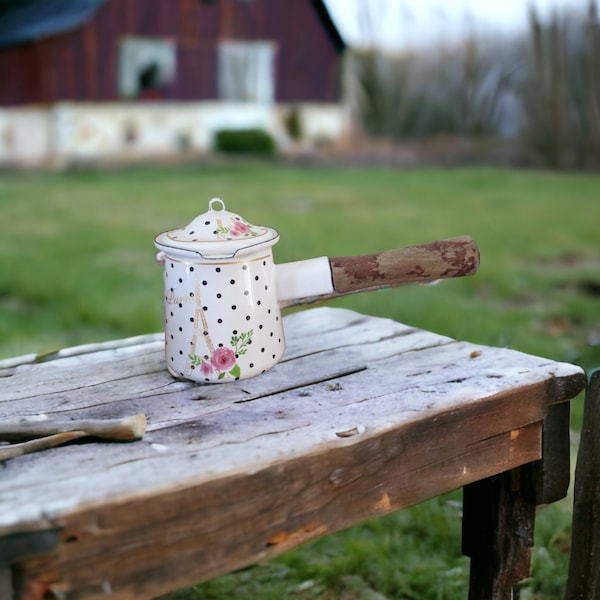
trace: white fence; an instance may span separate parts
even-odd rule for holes
[[[348,110],[340,104],[303,103],[291,105],[274,105],[214,102],[191,103],[60,103],[44,107],[0,108],[0,166],[61,168],[73,164],[98,161],[120,162],[153,158],[171,159],[192,154],[210,153],[213,149],[215,132],[224,129],[260,128],[268,132],[275,139],[279,151],[284,153],[317,145],[339,145],[350,131],[350,119]],[[292,139],[288,125],[292,112],[299,123],[300,139]]]

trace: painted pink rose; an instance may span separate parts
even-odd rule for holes
[[[207,362],[203,362],[200,368],[202,373],[207,376],[210,375],[213,371],[213,367],[211,364]]]
[[[247,224],[244,223],[240,221],[236,221],[234,226],[231,231],[231,235],[237,236],[246,234],[250,233],[250,229]]]
[[[231,349],[222,347],[215,350],[210,359],[212,366],[219,371],[226,371],[232,368],[235,364],[236,360],[235,353]]]

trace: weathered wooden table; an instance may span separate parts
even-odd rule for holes
[[[206,387],[173,380],[164,369],[160,334],[90,348],[80,347],[27,364],[4,362],[0,382],[0,414],[3,420],[39,414],[73,417],[113,417],[142,412],[148,416],[149,426],[142,441],[127,443],[86,442],[69,445],[9,460],[0,466],[0,563],[2,598],[40,599],[150,598],[280,554],[301,543],[465,485],[463,551],[472,557],[470,598],[510,598],[512,586],[528,574],[535,506],[564,496],[568,482],[568,401],[585,386],[584,373],[577,367],[508,350],[475,345],[343,309],[317,308],[286,316],[287,354],[272,371],[251,380]]]

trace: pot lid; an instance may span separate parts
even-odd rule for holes
[[[200,215],[187,225],[181,228],[164,232],[155,237],[155,246],[169,254],[177,253],[192,253],[207,258],[232,258],[242,250],[248,249],[260,245],[270,246],[277,242],[279,235],[277,231],[269,227],[257,226],[251,224],[237,214],[226,210],[225,204],[221,198],[214,198],[209,201],[208,211]]]

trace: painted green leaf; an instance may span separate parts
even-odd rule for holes
[[[202,363],[202,361],[198,355],[196,355],[188,354],[188,357],[193,365],[196,366],[200,366]]]

